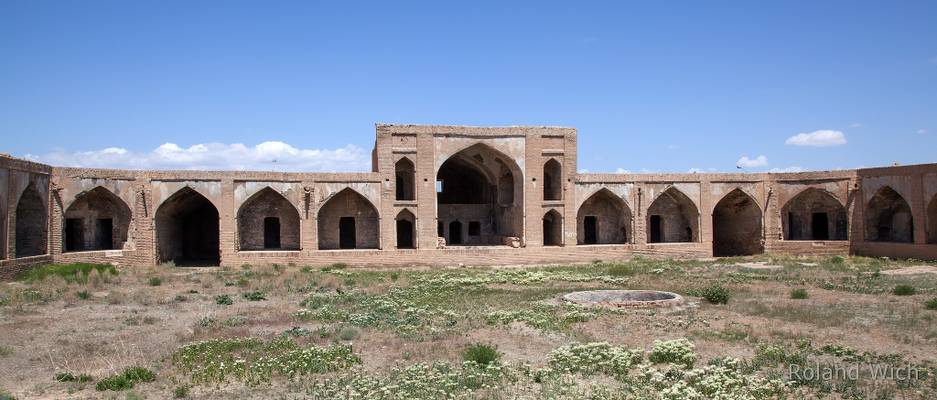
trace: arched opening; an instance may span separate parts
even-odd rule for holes
[[[237,221],[239,244],[239,250],[244,251],[273,250],[297,250],[301,249],[300,228],[300,215],[295,206],[282,195],[268,186],[254,194],[244,202],[238,210]]]
[[[523,230],[523,191],[521,185],[523,181],[520,169],[510,158],[488,146],[483,144],[476,144],[457,153],[447,159],[439,168],[436,179],[437,219],[440,225],[450,228],[442,232],[447,244],[482,245],[502,245],[507,237],[520,237]],[[451,223],[456,221],[474,228],[467,234],[460,230],[456,231],[452,229]]]
[[[215,206],[206,198],[196,191],[188,187],[184,187],[165,200],[156,211],[155,217],[158,257],[159,262],[172,262],[178,265],[220,265],[219,228],[219,214]]]
[[[47,250],[47,212],[43,199],[35,185],[31,183],[26,188],[18,201],[15,213],[15,257],[25,257],[46,254]]]
[[[847,240],[847,215],[845,209],[838,200],[826,191],[814,188],[809,188],[800,193],[785,204],[781,211],[783,232],[785,240]]]
[[[409,210],[402,210],[395,219],[396,223],[396,247],[399,249],[411,249],[415,248],[415,217]]]
[[[408,158],[404,157],[397,161],[395,165],[395,195],[396,200],[415,200],[415,168],[413,163]]]
[[[562,217],[558,211],[552,209],[546,213],[543,218],[543,246],[558,246],[562,245],[562,227],[563,229]]]
[[[713,210],[713,255],[718,256],[738,256],[759,254],[763,252],[762,233],[762,211],[754,199],[740,189],[735,189],[720,200]]]
[[[648,209],[648,243],[693,242],[698,241],[698,227],[699,213],[694,203],[684,194],[676,188],[671,187],[659,195]]]
[[[65,212],[65,223],[63,231],[64,252],[78,251],[121,249],[128,238],[129,228],[132,212],[125,202],[110,191],[100,186],[89,191],[79,194]]]
[[[927,239],[927,243],[932,244],[937,244],[937,195],[936,193],[929,203],[927,208],[928,234]]]
[[[379,247],[379,222],[377,210],[369,200],[357,192],[349,188],[345,188],[330,198],[320,207],[317,219],[319,249],[327,250],[332,249],[375,249]]]
[[[601,189],[590,197],[580,206],[577,216],[577,244],[619,244],[628,243],[631,236],[630,229],[632,214],[630,209],[621,198],[607,189]]]
[[[554,159],[550,159],[544,164],[543,173],[543,200],[562,200],[562,168],[559,162]]]
[[[902,196],[889,186],[880,188],[868,203],[865,211],[866,235],[868,241],[891,242],[900,242],[909,243],[913,242],[913,220],[910,207]]]

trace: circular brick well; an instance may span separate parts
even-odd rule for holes
[[[683,297],[674,293],[661,291],[643,290],[597,290],[593,291],[583,291],[570,293],[563,296],[563,300],[580,305],[621,308],[644,308],[673,307],[684,303]]]

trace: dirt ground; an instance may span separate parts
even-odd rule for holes
[[[305,343],[318,345],[351,344],[364,372],[377,375],[415,363],[462,363],[463,348],[474,343],[495,344],[505,364],[547,365],[551,350],[576,342],[604,342],[636,349],[650,349],[655,340],[687,338],[694,343],[701,364],[724,356],[754,361],[768,344],[787,348],[840,346],[853,353],[931,368],[937,363],[937,310],[928,309],[927,302],[937,296],[937,265],[859,258],[834,259],[765,257],[686,261],[641,259],[624,263],[594,263],[581,266],[372,270],[351,267],[245,266],[234,268],[118,268],[118,275],[94,272],[74,283],[56,276],[0,284],[0,393],[18,399],[98,398],[273,398],[312,398],[308,383],[319,378],[312,374],[297,382],[275,377],[270,384],[248,386],[235,380],[212,384],[197,383],[173,361],[173,354],[186,344],[214,338],[274,338],[299,327]],[[558,299],[570,290],[613,289],[660,289],[685,295],[688,303],[676,308],[585,311],[581,319],[566,318],[573,310]],[[335,307],[365,314],[378,300],[397,304],[388,312],[419,316],[362,323],[351,317],[324,318],[319,307],[315,318],[296,317],[305,299],[316,294],[350,297]],[[155,371],[156,379],[123,391],[97,391],[94,383],[134,365]],[[910,389],[876,389],[881,384],[867,380],[851,384],[867,392],[912,398],[935,398],[935,380],[927,377]],[[732,295],[727,304],[712,304],[701,297],[700,288],[719,283]],[[844,398],[848,395],[820,386],[800,385],[795,397]],[[65,372],[90,375],[93,382],[56,382],[55,375]],[[512,321],[491,322],[497,312],[519,312]],[[454,284],[452,291],[436,291],[433,279]],[[897,296],[895,286],[912,285],[914,294]],[[794,299],[793,289],[804,289],[807,299]],[[260,292],[264,300],[251,301],[244,294]],[[221,294],[230,296],[230,306],[218,301]],[[762,369],[753,373],[770,376],[772,370]],[[429,280],[424,289],[411,289]],[[483,279],[467,283],[457,279]]]

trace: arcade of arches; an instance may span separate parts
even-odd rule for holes
[[[909,243],[913,242],[913,221],[910,206],[900,194],[890,187],[885,186],[878,190],[868,203],[865,211],[866,237],[868,241],[892,242]]]
[[[735,189],[721,199],[716,205],[712,213],[713,235],[713,250],[714,256],[738,256],[759,254],[763,252],[762,210],[751,196],[739,189]]]
[[[629,243],[632,237],[631,232],[632,214],[630,209],[620,197],[603,188],[588,198],[580,207],[577,214],[577,244],[622,244]]]
[[[318,248],[322,250],[343,249],[377,249],[379,245],[379,222],[378,211],[370,201],[360,194],[352,189],[346,188],[330,198],[320,208],[317,215],[318,237]]]
[[[811,188],[803,191],[790,200],[783,206],[781,210],[783,235],[785,240],[847,240],[847,215],[845,207],[835,198],[827,192],[819,189]]]

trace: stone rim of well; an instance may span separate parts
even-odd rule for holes
[[[673,307],[684,303],[684,299],[681,295],[671,292],[651,290],[625,290],[613,289],[611,290],[599,290],[579,291],[566,294],[562,296],[563,300],[570,303],[586,306],[617,308],[650,308]]]

